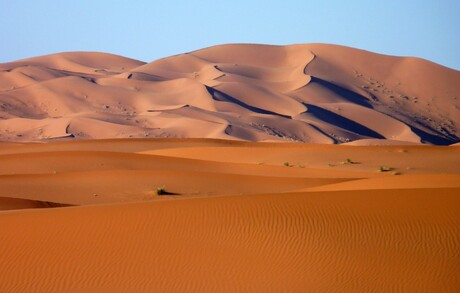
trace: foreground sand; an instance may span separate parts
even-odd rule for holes
[[[460,286],[458,266],[460,262],[460,146],[441,147],[416,145],[371,146],[313,145],[286,143],[255,143],[202,139],[134,140],[121,139],[33,144],[0,144],[0,260],[0,292],[204,292],[309,292],[366,291],[455,292]],[[157,196],[155,190],[162,186],[175,195]]]

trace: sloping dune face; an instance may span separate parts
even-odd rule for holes
[[[460,285],[460,163],[460,146],[405,145],[365,146],[249,142],[207,139],[115,139],[35,143],[0,144],[0,292],[457,292]],[[156,187],[163,187],[170,194],[156,194]]]
[[[415,143],[450,144],[460,141],[460,72],[443,67],[421,59],[389,57],[355,49],[330,45],[309,44],[285,46],[253,45],[222,45],[166,58],[148,63],[103,53],[65,53],[32,58],[0,65],[0,141],[46,141],[52,139],[91,139],[141,137],[218,138],[258,141],[294,141],[325,144],[348,142],[363,139],[388,139]]]

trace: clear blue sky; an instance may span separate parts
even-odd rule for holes
[[[34,56],[66,51],[98,51],[114,53],[148,62],[160,58],[218,44],[229,43],[250,43],[283,44],[320,42],[345,45],[390,55],[422,57],[460,71],[460,0],[451,0],[347,1],[343,0],[327,1],[317,0],[277,1],[241,0],[225,1],[185,1],[87,0],[70,1],[64,0],[0,0],[0,63]]]

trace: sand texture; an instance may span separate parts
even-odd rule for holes
[[[456,146],[395,145],[381,146],[315,145],[311,144],[243,142],[206,139],[120,139],[59,142],[43,144],[0,144],[0,232],[0,292],[348,292],[456,292],[460,285],[460,212],[460,148]],[[170,195],[156,195],[157,187],[164,187]]]
[[[421,59],[386,56],[347,47],[318,44],[279,46],[235,44],[216,46],[147,63],[111,54],[86,52],[61,53],[0,64],[0,292],[444,292],[460,292],[460,72]]]
[[[109,54],[85,52],[62,53],[0,64],[0,141],[41,141],[75,139],[162,137],[177,138],[214,138],[256,141],[293,141],[328,144],[349,142],[365,139],[388,139],[398,141],[445,145],[460,142],[460,72],[421,59],[385,56],[346,47],[318,44],[283,46],[253,45],[220,45],[147,63]]]

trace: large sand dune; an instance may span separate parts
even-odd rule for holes
[[[458,292],[460,285],[460,73],[422,59],[385,56],[339,46],[314,44],[285,46],[241,45],[217,46],[148,63],[103,53],[63,53],[0,64],[0,292]]]
[[[388,139],[415,143],[450,144],[460,141],[460,72],[421,59],[384,56],[360,50],[332,45],[308,44],[285,46],[249,45],[221,45],[146,63],[110,54],[82,52],[56,54],[0,64],[0,141],[41,141],[69,139],[91,139],[140,137],[217,138],[259,141],[296,141],[327,144],[348,142],[363,139]]]

